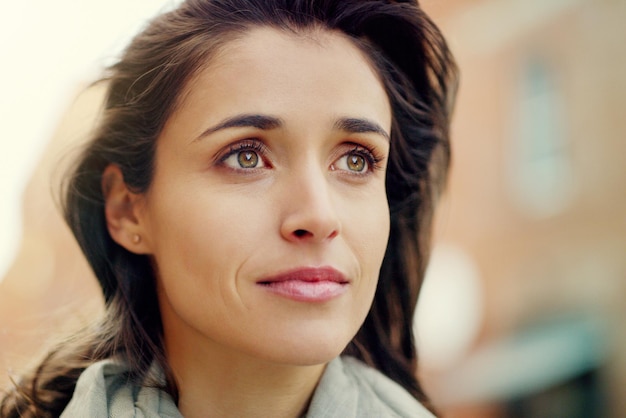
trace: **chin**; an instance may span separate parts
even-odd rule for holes
[[[320,336],[313,338],[302,338],[295,340],[284,341],[273,345],[265,355],[258,353],[266,357],[270,361],[287,365],[300,366],[308,366],[325,364],[331,361],[342,353],[352,338],[353,336],[340,338],[336,336]]]

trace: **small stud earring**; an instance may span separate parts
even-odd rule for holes
[[[134,234],[132,238],[132,242],[135,244],[139,244],[141,241],[141,236],[138,234]]]

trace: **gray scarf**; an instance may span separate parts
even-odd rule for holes
[[[433,418],[432,414],[400,386],[376,370],[351,357],[338,357],[328,364],[311,401],[306,418],[349,418],[372,417]],[[169,394],[154,388],[137,386],[129,382],[125,376],[126,368],[123,364],[112,360],[105,360],[93,364],[84,371],[78,381],[72,399],[60,418],[159,418],[183,418]]]

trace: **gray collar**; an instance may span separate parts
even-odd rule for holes
[[[400,386],[376,370],[351,357],[338,357],[329,363],[316,389],[306,416],[308,418],[353,418],[372,417],[433,418],[432,414]],[[127,369],[124,364],[113,360],[104,360],[89,366],[80,376],[72,399],[61,416],[63,418],[85,417],[148,418],[183,418],[169,394],[155,388],[138,386],[130,383],[126,375]]]

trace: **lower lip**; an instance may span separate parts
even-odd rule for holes
[[[340,296],[346,292],[348,283],[341,283],[333,281],[319,281],[287,280],[260,284],[270,292],[293,300],[304,302],[324,302],[329,301]]]

